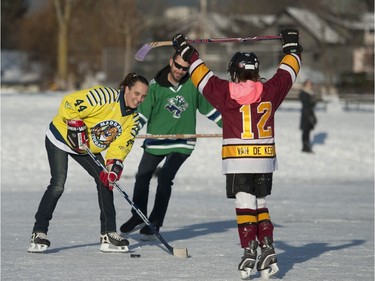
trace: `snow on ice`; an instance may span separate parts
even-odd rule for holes
[[[186,259],[177,258],[169,254],[161,242],[140,242],[138,232],[129,236],[130,252],[140,254],[140,258],[132,259],[129,254],[104,254],[99,251],[99,213],[95,184],[83,169],[70,159],[68,178],[64,192],[56,208],[48,234],[52,246],[43,254],[31,254],[27,252],[36,210],[42,195],[49,181],[49,168],[44,147],[44,134],[47,126],[57,110],[64,93],[22,94],[13,93],[1,96],[1,227],[1,280],[155,280],[224,281],[241,280],[237,268],[242,252],[239,243],[235,218],[234,201],[225,198],[225,178],[221,173],[221,139],[199,139],[195,151],[181,169],[174,183],[172,196],[164,225],[161,229],[161,235],[174,247],[188,248],[190,257]],[[357,110],[345,111],[339,101],[328,103],[327,111],[317,109],[318,124],[312,134],[315,154],[301,154],[301,133],[299,129],[300,103],[286,101],[276,114],[276,146],[280,169],[274,173],[273,191],[267,202],[275,227],[275,245],[279,262],[279,279],[292,281],[323,280],[333,281],[374,280],[374,109],[372,105]],[[141,146],[142,140],[137,140],[131,153],[125,161],[125,169],[119,185],[131,196],[136,172],[142,151]],[[115,191],[118,228],[130,215],[130,207],[121,194]],[[214,124],[199,116],[198,133],[219,133],[220,129]],[[156,182],[154,178],[149,203],[153,203]],[[260,279],[260,274],[255,272],[254,279]]]

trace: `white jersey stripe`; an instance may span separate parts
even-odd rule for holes
[[[223,139],[223,145],[236,144],[271,144],[275,143],[275,142],[274,138],[258,139],[246,139],[230,138],[226,138],[228,139]]]
[[[290,75],[293,82],[293,83],[295,82],[297,77],[295,71],[290,66],[285,64],[281,64],[279,68],[284,70],[288,72]]]

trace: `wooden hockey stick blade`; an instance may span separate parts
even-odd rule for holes
[[[180,258],[187,258],[188,256],[188,250],[185,248],[173,248],[173,255]]]
[[[201,39],[188,40],[186,41],[190,44],[214,43],[242,42],[254,41],[273,40],[278,40],[282,38],[282,37],[278,35],[276,36],[262,36],[248,37],[226,38],[221,38]],[[145,44],[139,49],[135,55],[135,59],[139,61],[144,61],[145,58],[150,51],[151,49],[163,46],[171,46],[173,45],[172,41],[153,41],[155,42],[150,42]]]
[[[173,45],[172,41],[156,41],[154,42],[150,42],[145,44],[139,49],[135,55],[135,59],[139,61],[144,61],[145,58],[151,49],[158,47],[165,46],[171,46]]]
[[[137,135],[136,138],[141,139],[154,139],[158,138],[173,139],[178,139],[197,138],[215,138],[222,137],[222,134],[163,134],[155,135],[146,134],[142,135]]]

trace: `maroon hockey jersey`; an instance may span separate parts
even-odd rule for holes
[[[300,69],[301,63],[300,56],[293,54],[287,54],[283,58],[274,76],[265,83],[249,81],[236,83],[221,79],[213,74],[206,66],[202,60],[198,59],[192,63],[190,70],[191,78],[193,83],[206,98],[217,110],[221,112],[223,121],[222,166],[223,174],[236,173],[270,173],[277,169],[277,162],[275,144],[275,139],[274,116],[276,111],[285,98],[295,81]]]

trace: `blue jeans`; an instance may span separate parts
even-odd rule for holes
[[[156,226],[162,226],[167,209],[172,190],[173,181],[179,169],[185,161],[190,155],[178,153],[172,153],[165,155],[153,155],[145,151],[140,162],[136,176],[136,180],[133,193],[133,201],[142,212],[143,214],[147,215],[147,209],[150,183],[152,176],[160,162],[165,158],[165,162],[162,167],[158,176],[158,181],[154,205],[153,209],[149,217],[150,222]],[[132,210],[133,215],[137,215],[133,208]]]
[[[48,232],[49,222],[52,218],[52,216],[58,201],[64,190],[64,186],[66,181],[68,168],[68,156],[70,156],[76,161],[95,179],[100,210],[101,233],[112,232],[116,232],[116,214],[113,202],[113,193],[101,183],[99,176],[101,169],[89,155],[82,155],[70,154],[58,148],[46,137],[45,141],[45,145],[48,156],[51,176],[50,183],[41,200],[37,211],[35,215],[36,220],[33,228],[33,232]],[[96,156],[101,163],[105,163],[101,154],[96,154]],[[79,181],[77,185],[78,187],[81,183]]]

